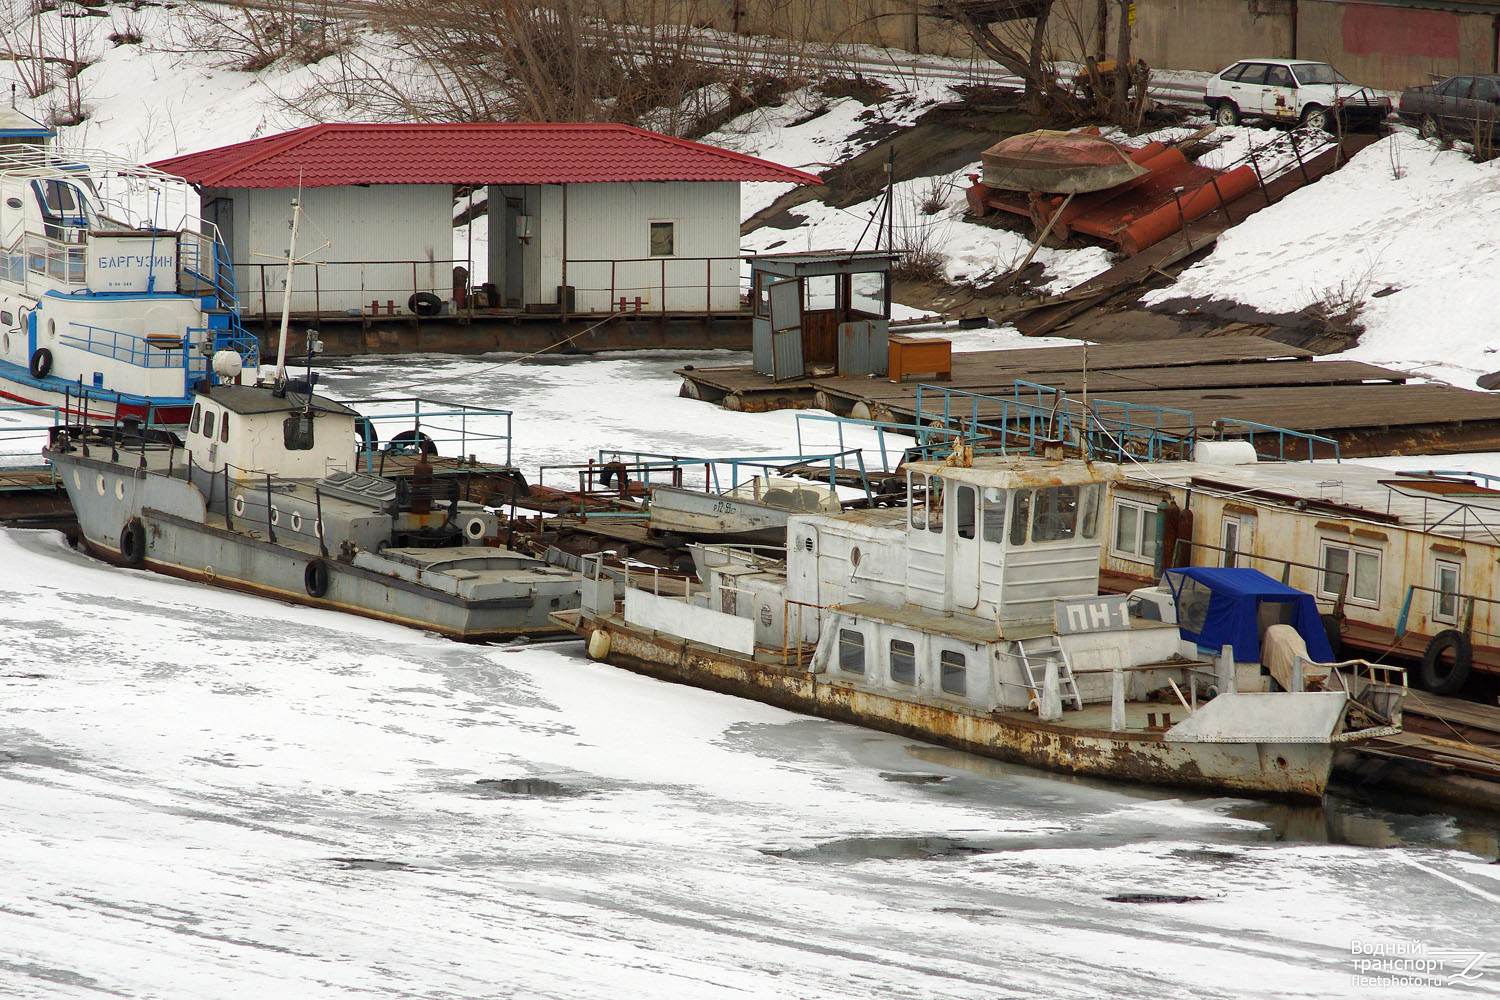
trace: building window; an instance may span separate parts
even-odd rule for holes
[[[651,221],[649,225],[649,257],[667,257],[675,255],[675,221]]]
[[[1335,600],[1342,592],[1348,602],[1375,607],[1379,606],[1380,568],[1380,551],[1324,540],[1321,545],[1319,585],[1320,596]]]
[[[863,633],[857,630],[841,629],[839,635],[839,669],[844,673],[865,674],[865,643]]]
[[[1160,513],[1156,505],[1116,498],[1114,505],[1114,528],[1112,554],[1131,560],[1156,564],[1160,550]]]
[[[941,687],[944,692],[957,695],[966,695],[966,660],[963,654],[958,652],[945,650],[940,653],[941,681]]]
[[[1451,624],[1457,624],[1459,608],[1459,595],[1461,591],[1461,567],[1458,563],[1446,560],[1437,560],[1435,564],[1434,581],[1434,606],[1432,615],[1433,619]]]
[[[899,684],[912,685],[916,684],[915,659],[915,649],[913,643],[901,640],[891,640],[889,647],[889,671],[891,680]]]

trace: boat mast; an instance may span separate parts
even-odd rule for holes
[[[293,212],[290,229],[290,240],[286,258],[286,274],[281,316],[274,385],[279,389],[284,388],[286,381],[286,358],[289,317],[293,288],[293,277],[296,260],[296,241],[300,220],[300,185],[298,196],[292,202]]]

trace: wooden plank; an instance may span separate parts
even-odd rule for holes
[[[1417,690],[1410,690],[1404,704],[1404,712],[1490,732],[1500,733],[1500,707],[1465,701],[1460,699],[1440,696]]]

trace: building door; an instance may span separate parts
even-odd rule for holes
[[[801,327],[802,323],[801,282],[795,278],[771,281],[768,287],[773,381],[801,378],[805,372]]]
[[[519,307],[523,304],[524,288],[524,249],[529,238],[522,226],[530,224],[521,222],[524,218],[522,199],[506,197],[502,234],[505,246],[504,267],[500,291],[501,305],[509,307]]]
[[[951,579],[955,606],[966,609],[974,609],[978,605],[980,586],[980,541],[977,529],[978,513],[978,487],[960,484],[955,487],[950,522],[952,561]]]

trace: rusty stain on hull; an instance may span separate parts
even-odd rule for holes
[[[672,637],[640,632],[617,618],[559,614],[552,618],[586,638],[597,627],[610,636],[609,663],[651,676],[768,703],[788,710],[858,725],[1015,763],[1072,774],[1117,779],[1223,793],[1234,791],[1293,799],[1322,800],[1334,750],[1329,744],[1307,743],[1181,744],[1163,740],[1160,733],[1111,731],[1050,725],[1027,713],[974,714],[947,707],[913,702],[826,682],[797,668],[760,663]]]

